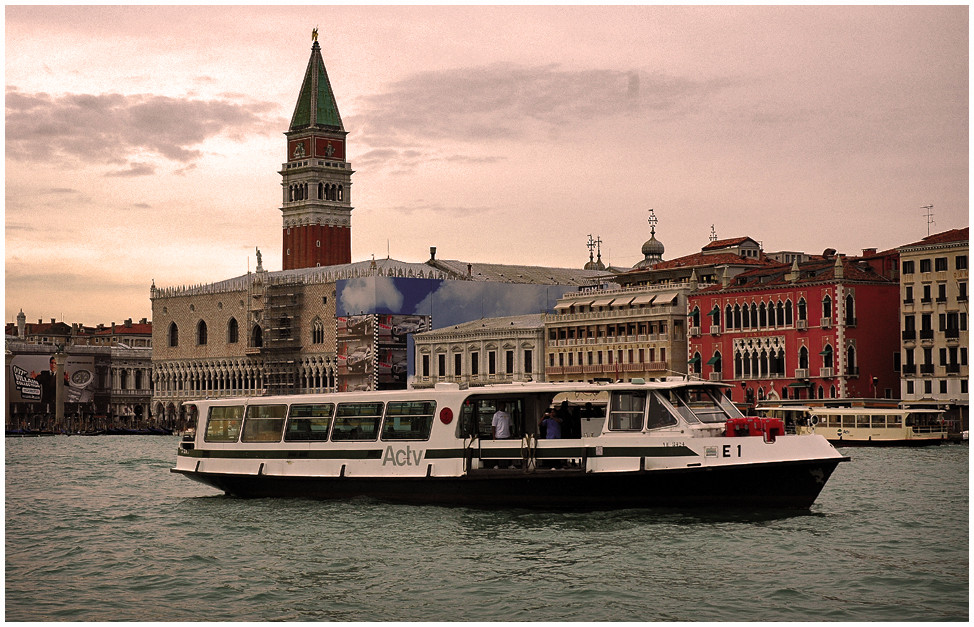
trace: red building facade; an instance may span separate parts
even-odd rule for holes
[[[688,345],[689,373],[706,379],[731,383],[733,401],[752,404],[765,400],[824,398],[893,398],[898,392],[899,381],[895,356],[899,346],[898,281],[882,272],[897,265],[886,258],[896,253],[871,254],[860,258],[822,256],[805,263],[764,268],[743,273],[725,285],[717,285],[691,294],[688,300],[690,337]]]

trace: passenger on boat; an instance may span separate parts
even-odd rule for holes
[[[492,435],[493,439],[511,439],[511,416],[505,409],[505,405],[499,404],[497,410],[492,418]]]
[[[562,432],[561,427],[563,420],[557,416],[549,408],[545,413],[539,424],[544,434],[544,439],[560,439],[562,436]]]

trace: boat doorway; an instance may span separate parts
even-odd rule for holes
[[[578,467],[584,454],[581,438],[598,436],[604,428],[608,394],[514,393],[505,396],[472,394],[464,402],[458,424],[458,436],[467,442],[467,470],[492,469],[533,470],[539,468],[567,468]],[[494,420],[499,411],[510,416],[510,438],[495,438]],[[549,437],[542,422],[548,411],[557,418],[561,437]]]

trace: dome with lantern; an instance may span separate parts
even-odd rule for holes
[[[653,209],[649,209],[650,216],[648,220],[651,227],[651,238],[643,244],[641,251],[645,258],[632,267],[635,269],[651,268],[662,261],[662,257],[665,251],[664,244],[655,238],[655,227],[658,222]]]

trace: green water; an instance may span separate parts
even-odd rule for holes
[[[766,514],[626,510],[595,513],[558,513],[387,505],[370,501],[237,500],[171,473],[177,441],[174,437],[133,436],[6,438],[5,620],[13,621],[964,621],[969,620],[968,445],[949,445],[919,449],[843,449],[854,461],[841,465],[809,512]]]

